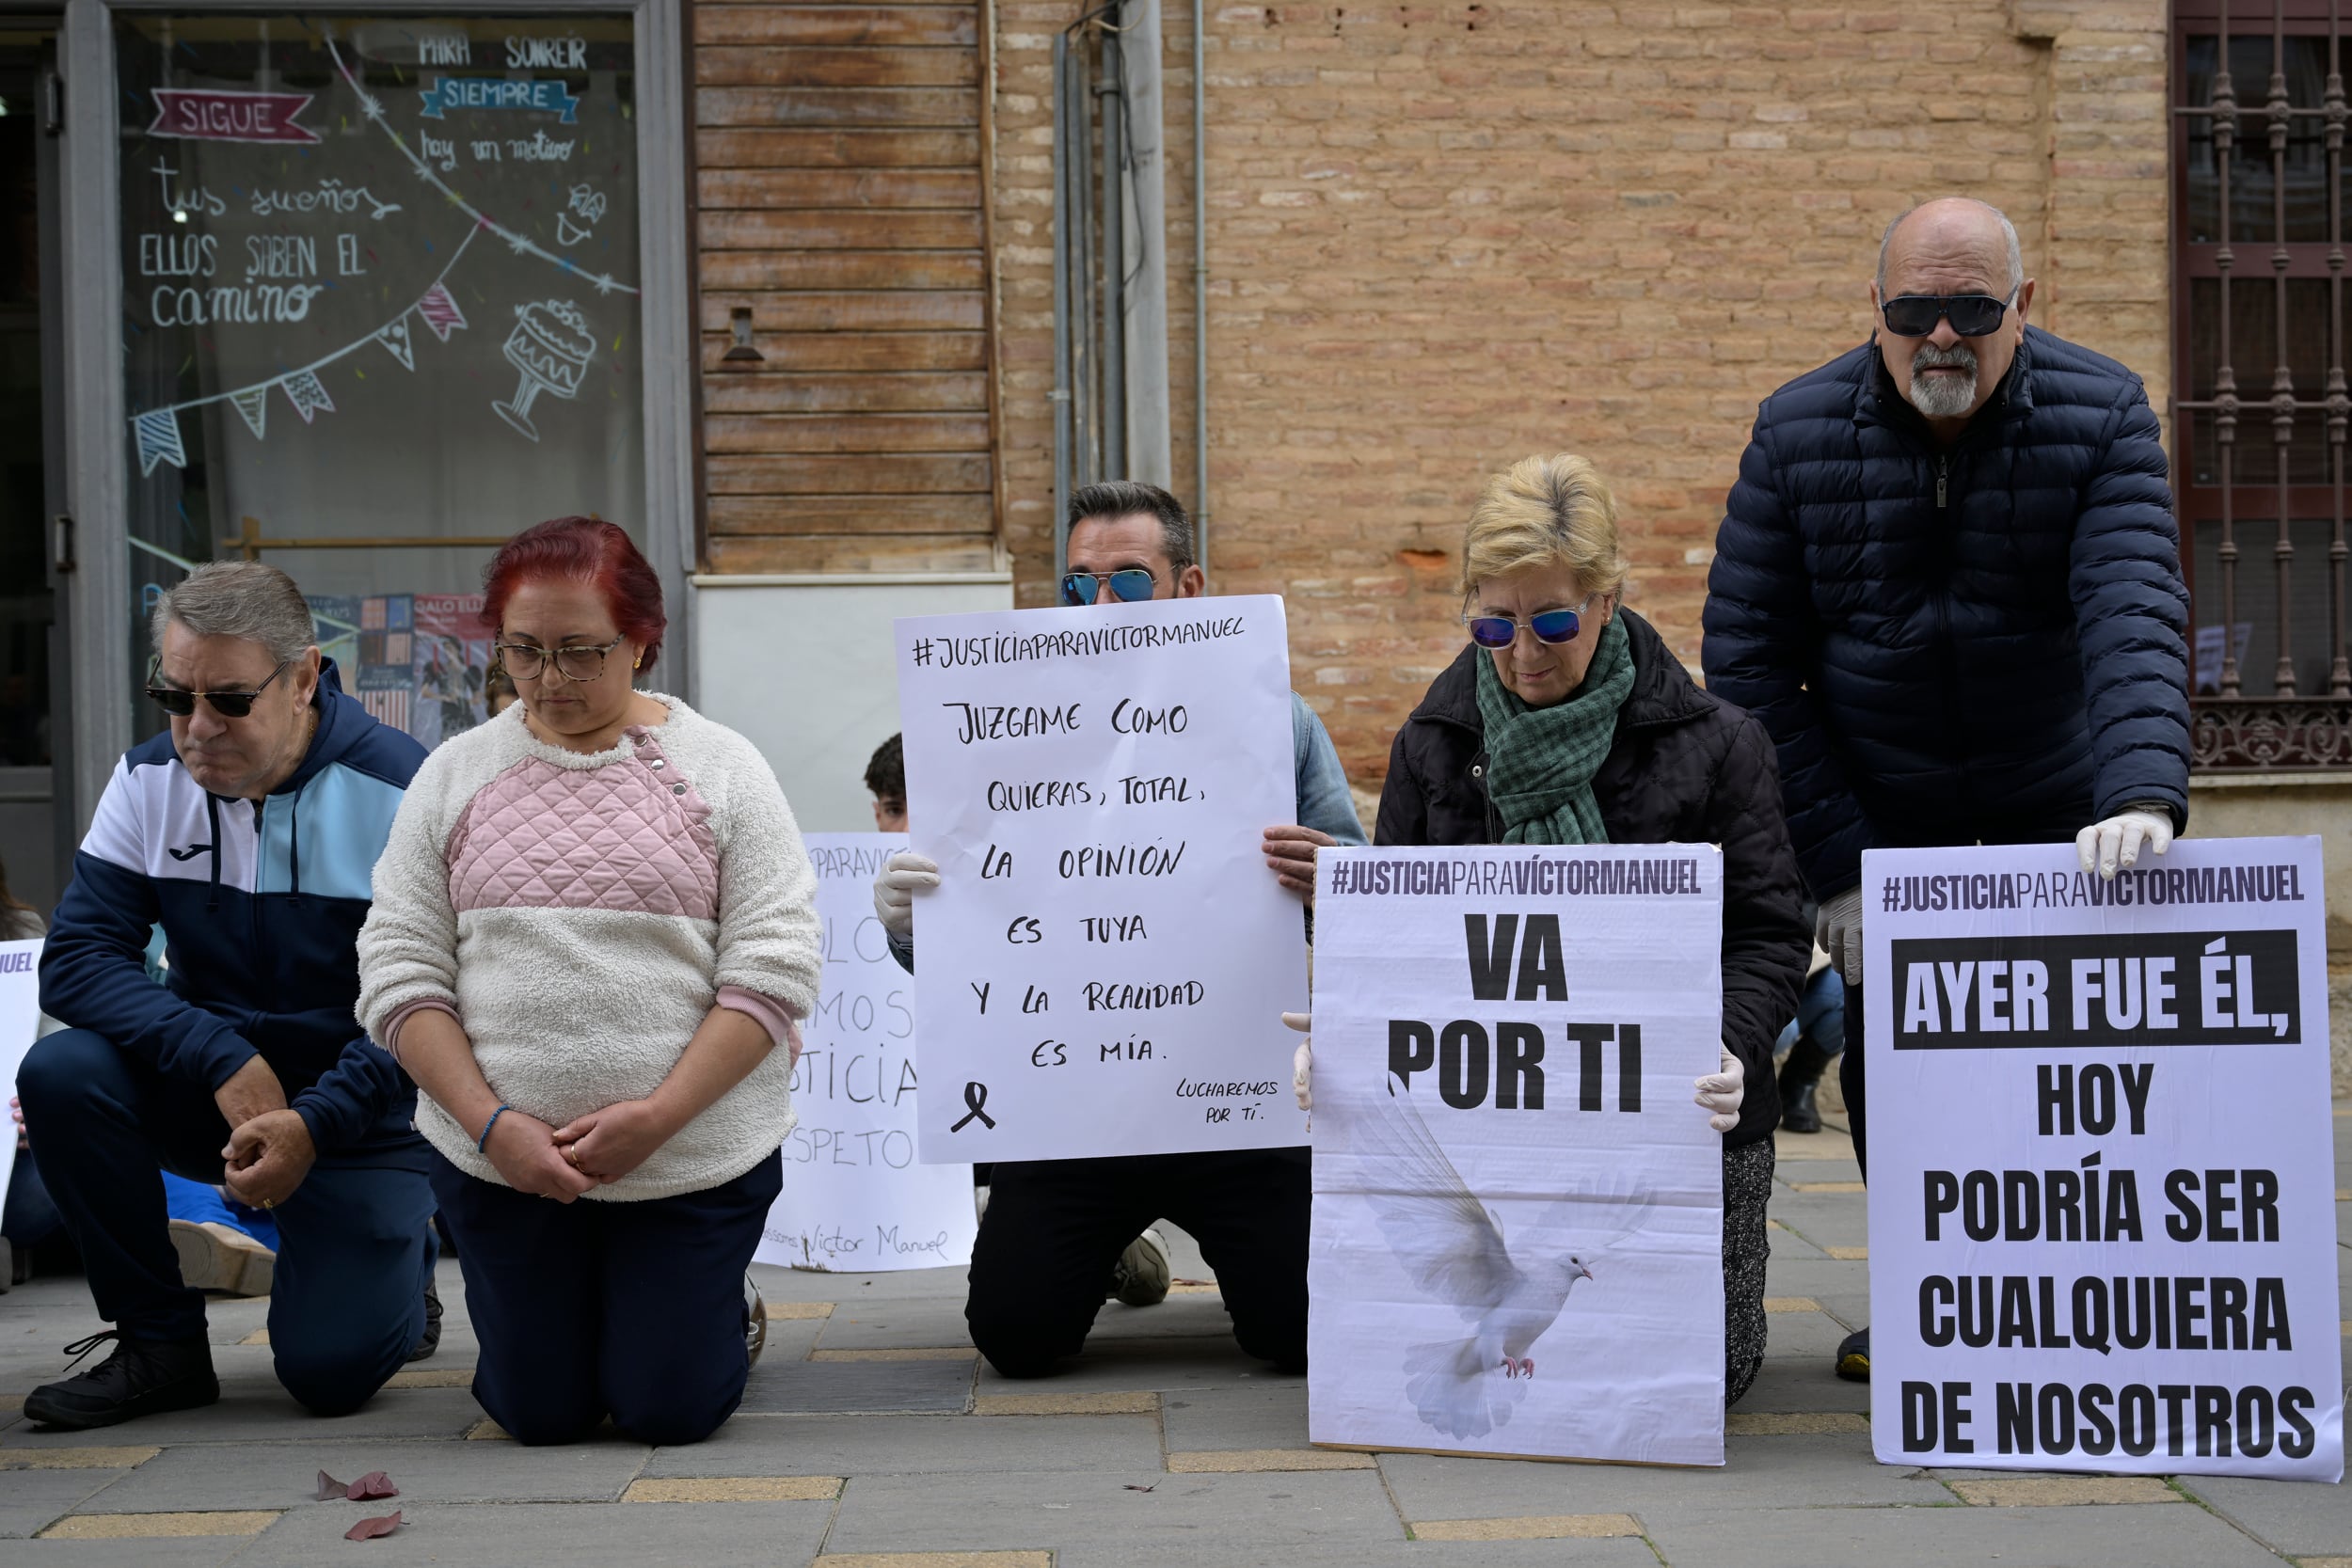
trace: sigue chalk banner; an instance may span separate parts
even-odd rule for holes
[[[1670,846],[1330,850],[1319,854],[1314,1028],[1313,1209],[1310,1275],[1310,1439],[1324,1445],[1694,1465],[1723,1464],[1722,1140],[1692,1101],[1692,1081],[1719,1066],[1723,863],[1710,846]]]
[[[917,1108],[925,1161],[1030,1160],[1300,1145],[1306,1130],[1289,1093],[1280,1011],[1305,1005],[1305,939],[1300,901],[1280,890],[1259,850],[1263,828],[1296,819],[1285,621],[1279,597],[1252,596],[906,619],[896,622],[906,767],[915,847],[940,863],[944,885],[915,902],[917,1009],[930,1090]]]
[[[2109,883],[2080,872],[2072,846],[1868,851],[1864,860],[1874,1449],[1884,1464],[2340,1479],[2343,1415],[2324,911],[2317,838],[2185,840]]]
[[[916,1078],[912,979],[891,956],[872,906],[871,882],[889,854],[907,846],[903,834],[811,832],[803,837],[818,878],[823,965],[818,1009],[801,1025],[804,1048],[790,1083],[798,1125],[783,1145],[784,1183],[769,1215],[755,1260],[813,1269],[858,1273],[969,1263],[977,1225],[970,1166],[919,1164],[915,1145]]]

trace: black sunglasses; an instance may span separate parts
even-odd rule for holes
[[[1152,574],[1145,568],[1132,567],[1115,571],[1106,576],[1112,594],[1120,602],[1141,602],[1151,598],[1156,586]],[[1088,572],[1072,572],[1064,576],[1061,584],[1064,606],[1069,607],[1088,606],[1097,602],[1100,583],[1104,579],[1101,575]]]
[[[1996,330],[2009,309],[2009,301],[1986,294],[1940,295],[1911,294],[1885,299],[1882,307],[1883,318],[1889,331],[1903,338],[1923,338],[1933,334],[1939,318],[1950,320],[1954,332],[1963,337],[1982,337]]]
[[[1589,595],[1582,607],[1552,610],[1532,615],[1525,624],[1539,642],[1551,646],[1573,641],[1580,633],[1581,611],[1591,604]],[[1520,623],[1514,617],[1495,615],[1472,616],[1465,613],[1463,619],[1474,642],[1483,647],[1494,650],[1508,648],[1515,642]]]
[[[249,715],[255,701],[294,660],[290,658],[280,662],[259,687],[247,691],[199,691],[150,684],[146,689],[147,695],[170,716],[183,718],[193,715],[196,700],[200,696],[221,718],[241,719]]]

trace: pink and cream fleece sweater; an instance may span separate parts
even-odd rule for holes
[[[748,741],[670,697],[657,696],[671,711],[664,724],[630,727],[613,750],[584,755],[540,743],[526,728],[520,705],[440,746],[416,772],[373,873],[373,907],[358,937],[359,1022],[396,1056],[400,1024],[422,1007],[452,1011],[466,1030],[485,1080],[502,1101],[554,1127],[606,1105],[647,1096],[662,1082],[713,1006],[735,1007],[762,1022],[782,1047],[628,1177],[585,1195],[607,1202],[660,1198],[728,1182],[774,1151],[795,1123],[788,1087],[794,1022],[815,1007],[820,973],[816,879],[790,811],[768,765]],[[503,1181],[455,1119],[427,1097],[419,1097],[418,1130],[458,1168],[487,1181]]]

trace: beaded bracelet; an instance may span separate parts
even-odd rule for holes
[[[507,1110],[512,1108],[510,1104],[501,1103],[493,1113],[485,1125],[483,1132],[477,1142],[477,1152],[485,1152],[487,1139],[499,1117]]]

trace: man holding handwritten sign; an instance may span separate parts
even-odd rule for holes
[[[923,890],[931,959],[916,984],[926,1077],[937,1087],[917,1104],[925,1161],[996,1161],[990,1202],[975,1246],[966,1317],[977,1346],[1005,1376],[1041,1375],[1083,1346],[1121,1251],[1152,1219],[1168,1217],[1199,1237],[1246,1351],[1289,1369],[1305,1366],[1309,1173],[1303,1121],[1267,1061],[1266,1022],[1305,995],[1304,922],[1284,890],[1311,898],[1316,847],[1365,843],[1327,735],[1289,689],[1281,601],[1272,597],[1199,603],[1205,586],[1182,505],[1154,486],[1118,483],[1083,488],[1072,499],[1064,610],[898,622],[900,688],[911,815],[932,855],[896,856],[876,883],[876,908],[912,970],[914,895]]]

